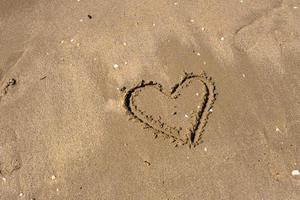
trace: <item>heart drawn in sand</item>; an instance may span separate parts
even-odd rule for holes
[[[205,73],[198,75],[191,73],[185,73],[185,75],[169,92],[165,90],[161,84],[153,81],[142,81],[137,85],[126,92],[124,104],[128,114],[134,119],[143,124],[147,128],[151,128],[154,132],[155,138],[159,135],[169,138],[171,142],[175,144],[175,146],[188,144],[191,146],[195,146],[201,142],[201,137],[216,96],[214,83],[212,81]]]

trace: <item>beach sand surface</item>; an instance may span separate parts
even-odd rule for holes
[[[300,200],[300,155],[300,4],[299,0],[165,0],[63,0],[0,0],[0,200],[78,200],[197,200],[201,199],[244,200]],[[203,78],[180,81],[192,74]]]

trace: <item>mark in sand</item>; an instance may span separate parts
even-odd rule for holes
[[[20,152],[16,134],[15,131],[10,128],[6,127],[0,127],[0,139],[1,137],[0,144],[0,174],[3,178],[10,175],[14,172],[21,168],[22,165]],[[2,179],[3,181],[7,179]]]
[[[15,86],[17,83],[16,79],[12,78],[8,80],[5,84],[2,90],[0,90],[0,101],[1,99],[1,98],[7,94],[10,88]]]
[[[142,80],[139,84],[127,90],[126,88],[122,91],[126,93],[124,100],[124,106],[130,118],[143,124],[145,129],[150,129],[154,131],[154,138],[161,136],[170,140],[175,146],[188,144],[190,147],[194,147],[201,143],[201,137],[207,123],[208,117],[211,113],[213,104],[216,98],[215,86],[210,77],[208,77],[204,72],[199,75],[191,73],[185,73],[180,82],[174,85],[169,92],[164,89],[162,85],[154,81],[146,81]]]

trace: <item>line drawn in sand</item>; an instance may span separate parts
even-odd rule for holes
[[[176,147],[180,145],[189,145],[189,147],[194,147],[201,143],[201,137],[203,133],[216,98],[215,85],[211,78],[204,72],[199,75],[184,72],[185,73],[180,82],[174,85],[169,92],[164,89],[162,85],[154,81],[146,81],[142,80],[140,83],[128,90],[124,87],[121,91],[125,92],[124,103],[125,108],[130,120],[134,120],[143,124],[145,129],[152,129],[154,132],[154,138],[161,136],[166,139],[170,139],[170,141]],[[157,112],[153,111],[155,108],[159,108]],[[192,92],[201,90],[200,92],[194,93]],[[159,104],[164,106],[160,109]],[[189,114],[184,114],[188,110]],[[183,115],[186,119],[182,118]]]

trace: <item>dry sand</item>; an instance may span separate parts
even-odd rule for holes
[[[300,0],[165,0],[65,0],[61,1],[31,0],[0,0],[0,200],[30,199],[41,200],[145,200],[200,200],[205,199],[242,200],[300,200],[300,192],[300,132]],[[181,82],[181,77],[187,77],[186,73],[192,73],[203,78]],[[143,80],[151,84],[146,87],[142,85],[136,86]]]

